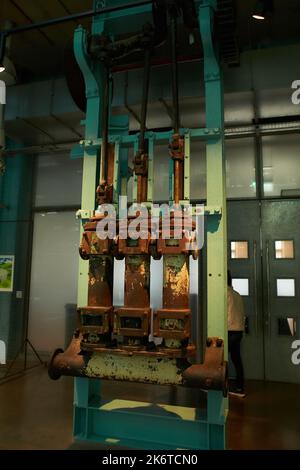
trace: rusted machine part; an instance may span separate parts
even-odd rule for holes
[[[164,338],[164,346],[169,349],[178,349],[179,351],[183,348],[187,348],[191,334],[191,311],[189,307],[189,256],[182,254],[175,255],[164,255],[163,260],[163,308],[158,310],[154,314],[154,336]],[[194,348],[185,352],[189,353],[194,353]]]
[[[90,219],[84,226],[84,231],[80,247],[80,253],[83,259],[89,259],[88,299],[88,306],[78,308],[79,315],[78,330],[81,334],[82,340],[81,346],[83,350],[90,350],[96,346],[109,346],[111,342],[111,337],[113,310],[113,252],[114,242],[111,237],[104,240],[98,238],[97,231],[97,222],[104,220],[104,215]]]
[[[140,204],[143,202],[147,201],[147,190],[148,178],[147,180],[148,174],[148,154],[143,151],[138,151],[134,159],[134,172],[137,176],[137,203]],[[145,147],[147,146],[145,143]]]
[[[127,255],[125,258],[125,282],[124,307],[115,310],[114,319],[114,334],[123,336],[123,346],[136,347],[140,347],[146,344],[148,337],[151,317],[150,300],[150,256],[147,254],[140,254],[136,255]]]
[[[159,224],[159,237],[157,241],[157,255],[160,256],[166,254],[170,254],[174,255],[181,254],[192,255],[195,260],[198,256],[198,249],[191,249],[192,247],[191,243],[195,234],[196,224],[192,219],[185,214],[183,216],[180,211],[178,215],[173,213],[170,215],[170,219],[165,220],[161,217]],[[162,234],[167,234],[170,233],[168,238]],[[186,229],[190,234],[185,233]]]
[[[163,262],[163,309],[189,309],[189,257],[185,255],[179,254],[177,255],[164,255]]]
[[[88,296],[88,306],[97,306],[110,307],[112,306],[113,264],[113,258],[110,256],[95,256],[91,255],[89,263],[89,273]]]
[[[148,166],[148,143],[145,139],[146,123],[148,103],[149,88],[150,80],[150,74],[151,68],[150,64],[151,50],[152,49],[148,48],[145,51],[144,71],[143,84],[142,106],[141,111],[141,121],[139,139],[139,147],[134,159],[134,171],[137,176],[137,203],[147,202],[147,188]]]
[[[175,133],[169,146],[170,154],[174,162],[174,199],[176,205],[183,199],[183,178],[184,168],[183,164],[184,160],[184,141],[183,137],[176,133]]]
[[[228,365],[226,361],[224,361],[224,343],[222,339],[213,337],[207,339],[207,345],[205,355],[205,359],[203,364],[195,364],[187,368],[183,373],[184,385],[207,390],[222,390],[225,397],[227,396],[228,390]]]
[[[80,255],[82,259],[88,260],[91,255],[110,255],[114,254],[115,248],[115,235],[114,228],[111,231],[110,226],[114,227],[115,221],[112,219],[110,220],[108,216],[103,215],[99,215],[90,219],[84,226],[84,231],[80,245],[79,250]],[[105,239],[99,238],[97,234],[97,223],[104,221],[106,226],[105,229],[107,235]]]
[[[123,350],[119,354],[114,350],[103,349],[100,353],[94,351],[82,353],[80,349],[81,337],[79,336],[74,338],[65,352],[60,349],[56,350],[52,357],[48,367],[48,373],[51,379],[57,380],[62,376],[66,376],[123,380],[135,382],[146,383],[182,385],[183,383],[182,373],[190,364],[187,360],[183,359],[178,360],[174,357],[168,357],[161,354],[142,351],[137,351],[134,355],[132,352]]]
[[[125,294],[124,301],[125,307],[141,308],[150,307],[150,255],[135,255],[133,256],[127,256],[125,260]]]
[[[113,308],[112,302],[113,290],[113,257],[106,255],[90,255],[89,264],[88,304],[88,306],[79,308],[80,320],[80,325],[79,329],[82,336],[82,349],[89,350],[91,345],[109,345],[111,341],[111,331]]]
[[[72,340],[70,344],[65,352],[61,349],[57,349],[54,353],[49,363],[48,368],[48,373],[51,379],[56,380],[62,376],[85,377],[86,373],[85,369],[90,358],[90,354],[81,354],[81,343],[82,337],[79,335],[76,336]]]
[[[103,158],[107,159],[105,167],[102,167],[101,172],[105,171],[104,175],[101,179],[98,186],[96,191],[97,201],[98,205],[111,203],[113,200],[113,186],[114,174],[115,152],[115,144],[113,143],[104,142],[101,147],[101,163]]]

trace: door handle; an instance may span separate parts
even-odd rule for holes
[[[267,315],[266,324],[268,328],[268,333],[270,336],[271,328],[271,320],[270,301],[270,262],[269,245],[269,241],[267,241],[266,244],[266,264],[267,284]]]
[[[258,307],[257,288],[257,243],[255,240],[253,246],[254,267],[254,300],[255,320],[255,331],[256,337],[258,334]]]

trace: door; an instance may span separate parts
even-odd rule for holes
[[[246,329],[242,345],[242,352],[246,379],[265,379],[271,381],[275,381],[300,383],[300,366],[292,363],[293,342],[300,339],[300,200],[278,200],[258,202],[254,201],[232,201],[228,203],[228,240],[229,266],[233,279],[233,286],[243,296],[246,319]]]
[[[264,379],[264,345],[263,341],[264,335],[263,315],[262,302],[262,277],[261,262],[260,239],[260,204],[256,201],[229,201],[228,206],[228,264],[233,280],[233,286],[243,297],[246,321],[246,328],[242,344],[242,354],[246,379]],[[230,375],[232,375],[232,369],[230,363]]]
[[[284,201],[262,202],[262,224],[263,272],[264,298],[264,328],[265,350],[265,374],[267,380],[300,383],[300,366],[292,364],[292,342],[300,337],[300,200],[288,200]]]

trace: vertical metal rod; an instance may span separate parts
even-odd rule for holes
[[[144,69],[143,84],[142,102],[141,111],[141,120],[139,140],[139,146],[138,153],[141,157],[141,155],[145,155],[147,150],[146,147],[145,137],[148,102],[150,79],[150,72],[151,70],[150,65],[151,49],[147,48],[145,51]],[[137,201],[139,204],[143,202],[147,199],[147,175],[138,175],[137,180]]]
[[[110,92],[109,81],[110,76],[109,67],[106,65],[104,65],[104,74],[103,72],[104,77],[102,101],[102,134],[101,157],[101,163],[100,180],[100,184],[106,182],[107,182],[107,170],[108,166],[107,162],[108,158],[108,135],[109,113],[109,96]]]
[[[180,125],[179,110],[179,102],[178,79],[178,71],[177,48],[177,20],[176,13],[171,15],[171,32],[172,54],[172,88],[173,106],[174,110],[173,115],[173,123],[174,131],[177,135],[179,132]]]
[[[171,33],[172,55],[172,88],[173,106],[174,110],[173,115],[173,120],[174,134],[179,134],[180,125],[179,104],[179,97],[178,74],[178,69],[177,46],[177,19],[176,12],[171,13]],[[175,204],[178,204],[182,196],[182,182],[183,180],[181,176],[182,168],[182,164],[177,158],[174,163],[174,196]]]
[[[150,81],[150,63],[151,51],[148,47],[145,52],[144,68],[143,87],[142,103],[141,112],[141,121],[139,141],[139,150],[144,151],[145,141],[146,124],[148,104],[149,89]]]

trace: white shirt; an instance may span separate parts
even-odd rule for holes
[[[228,331],[244,331],[244,321],[245,323],[244,314],[244,309],[243,300],[239,293],[232,289],[234,288],[228,286],[227,296],[228,310]]]

